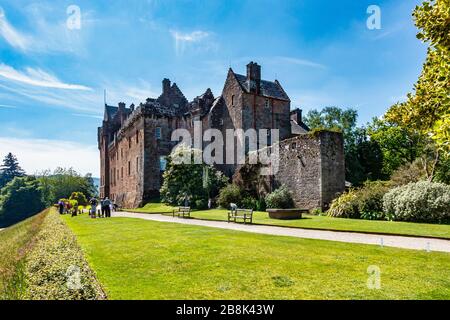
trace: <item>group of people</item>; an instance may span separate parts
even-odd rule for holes
[[[61,215],[64,214],[69,214],[69,212],[72,216],[76,216],[78,212],[78,205],[73,205],[69,202],[65,202],[61,200],[58,202],[58,206],[59,212]]]
[[[117,207],[117,205],[112,202],[107,196],[99,201],[95,198],[92,198],[89,202],[91,206],[90,214],[91,218],[96,218],[98,213],[98,217],[111,217],[111,212],[115,211]],[[100,209],[97,209],[97,208],[100,203]]]
[[[118,206],[112,201],[107,197],[100,200],[94,198],[90,199],[89,203],[91,207],[89,213],[91,218],[102,217],[111,217],[111,212],[114,212]],[[69,201],[67,202],[60,200],[58,203],[58,209],[60,214],[71,214],[73,218],[73,216],[77,216],[79,209],[77,204],[73,204]]]

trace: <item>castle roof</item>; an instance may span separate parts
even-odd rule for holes
[[[111,119],[113,118],[118,111],[118,107],[114,106],[105,105],[105,112],[108,118]]]
[[[270,81],[262,80],[260,82],[260,95],[267,97],[272,98],[289,101],[291,100],[289,98],[277,80],[273,81],[275,82]],[[235,73],[234,73],[239,83],[243,89],[246,93],[250,93],[250,88],[249,84],[247,80],[247,76]]]

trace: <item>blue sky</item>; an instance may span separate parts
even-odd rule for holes
[[[209,0],[61,1],[0,0],[0,158],[10,151],[16,153],[24,168],[30,173],[59,165],[73,167],[83,173],[91,172],[98,177],[99,163],[96,147],[96,128],[100,125],[103,111],[103,90],[107,89],[107,102],[113,105],[121,101],[137,104],[149,96],[156,97],[160,94],[162,78],[167,77],[176,82],[189,100],[211,87],[215,95],[220,95],[229,65],[238,73],[245,73],[245,65],[252,60],[262,65],[262,77],[268,80],[279,79],[292,101],[292,107],[300,107],[306,111],[327,106],[351,107],[358,110],[360,124],[364,124],[375,116],[380,116],[393,103],[404,100],[419,75],[427,47],[415,38],[417,31],[411,19],[412,10],[421,1],[411,0],[344,0],[338,1],[308,0],[286,1],[272,0]],[[369,30],[366,25],[368,5],[381,7],[381,30]],[[72,11],[67,12],[69,6],[74,4],[80,8],[81,28],[68,28],[67,19],[73,17]]]

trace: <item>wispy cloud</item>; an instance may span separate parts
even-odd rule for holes
[[[16,109],[18,108],[17,106],[9,105],[0,104],[0,108],[12,109]]]
[[[69,30],[66,23],[65,16],[61,18],[56,18],[55,12],[53,7],[42,4],[34,3],[23,8],[23,13],[32,26],[32,30],[20,30],[8,21],[6,12],[0,6],[0,38],[4,38],[13,48],[28,53],[32,52],[45,53],[69,53],[77,55],[82,55],[86,53],[85,42],[89,35],[90,26],[96,21],[92,17],[92,12],[82,12],[83,29],[77,30]]]
[[[184,33],[179,31],[173,30],[170,31],[170,32],[174,40],[176,54],[182,54],[187,48],[189,46],[200,43],[211,36],[211,32],[201,31],[199,30],[188,33]]]
[[[71,115],[79,117],[83,117],[97,119],[103,119],[103,116],[99,115],[84,113],[72,113]]]
[[[10,24],[2,7],[0,7],[0,36],[4,38],[9,44],[15,48],[23,51],[27,49],[31,40],[28,37],[17,30]]]
[[[0,76],[13,81],[22,83],[33,86],[41,87],[62,89],[73,90],[84,90],[91,91],[92,89],[88,87],[81,85],[71,84],[65,83],[60,80],[56,77],[40,69],[36,69],[28,67],[23,71],[19,71],[10,66],[4,64],[0,64]]]
[[[322,69],[326,69],[326,66],[322,64],[314,62],[309,60],[291,57],[280,56],[275,58],[281,62],[298,65],[316,68]]]
[[[99,175],[98,151],[95,145],[86,145],[69,141],[40,139],[22,139],[6,137],[0,137],[0,158],[10,152],[16,155],[21,165],[27,173],[32,174],[47,169],[54,169],[59,166],[64,167],[72,167],[82,174],[91,173],[95,176]]]

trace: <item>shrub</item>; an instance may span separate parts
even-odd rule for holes
[[[398,186],[404,185],[413,182],[417,182],[426,179],[426,171],[423,164],[421,159],[416,159],[414,162],[405,164],[400,167],[392,174],[391,179],[393,185]]]
[[[332,201],[331,205],[327,213],[327,215],[331,217],[352,218],[360,218],[358,207],[358,203],[357,192],[355,189],[351,189]]]
[[[385,214],[390,214],[391,220],[404,221],[413,221],[440,222],[450,218],[450,186],[440,183],[436,183],[425,181],[413,183],[391,189],[383,198],[383,209]]]
[[[220,190],[218,201],[219,206],[223,208],[229,208],[231,202],[240,205],[242,201],[242,193],[240,189],[240,188],[233,184],[230,184]]]
[[[194,208],[196,209],[203,210],[208,208],[208,202],[206,200],[202,199],[199,199],[194,202]]]
[[[353,189],[343,194],[333,201],[328,212],[328,216],[347,218],[359,218],[373,220],[381,220],[385,218],[383,211],[383,197],[390,187],[390,182],[374,181],[372,182],[366,182],[363,187],[357,189]]]
[[[375,220],[374,217],[378,217],[376,220],[384,219],[383,210],[383,197],[390,188],[390,184],[388,182],[376,181],[371,182],[366,182],[362,188],[357,191],[357,203],[358,211],[363,219],[370,218],[369,220]]]
[[[309,214],[318,216],[322,216],[323,214],[322,209],[320,208],[316,208],[309,210]]]
[[[27,288],[23,298],[29,300],[73,300],[102,299],[106,298],[105,294],[94,273],[90,268],[84,257],[82,250],[78,244],[75,236],[53,209],[47,215],[35,240],[34,246],[28,256],[25,268],[25,276]]]
[[[293,199],[291,194],[285,185],[282,185],[281,187],[266,196],[265,200],[267,208],[286,209],[295,207]]]

